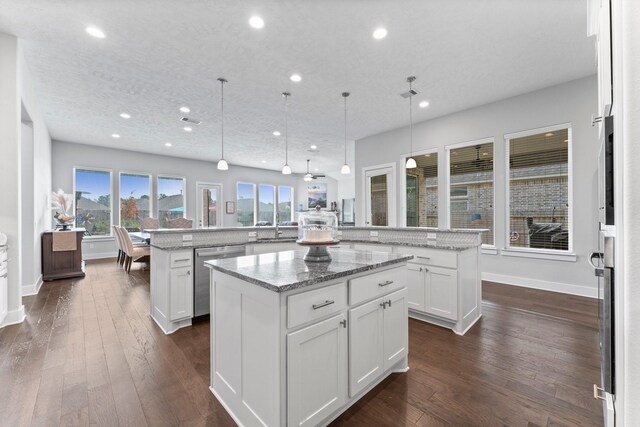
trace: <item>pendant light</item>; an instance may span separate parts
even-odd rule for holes
[[[412,83],[416,80],[416,76],[411,76],[406,79],[409,84],[409,107],[410,129],[410,155],[406,162],[406,169],[416,168],[417,166],[416,162],[413,156],[412,119],[412,99],[413,95],[412,88]]]
[[[347,97],[351,94],[348,92],[342,92],[342,96],[344,99],[344,163],[341,169],[341,174],[350,174],[350,168],[347,162]]]
[[[313,176],[310,172],[309,167],[310,160],[308,158],[307,160],[307,172],[304,176],[303,179],[305,182],[309,182],[313,180]]]
[[[288,164],[288,97],[292,95],[288,92],[283,92],[282,95],[285,99],[285,163],[282,169],[282,174],[287,175],[292,173],[290,166]]]
[[[217,169],[220,170],[225,171],[229,169],[228,163],[224,158],[224,85],[228,81],[224,78],[217,78],[221,85],[221,158],[217,165]]]

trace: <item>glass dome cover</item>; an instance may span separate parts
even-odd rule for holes
[[[318,205],[315,210],[301,214],[298,220],[298,243],[311,245],[316,244],[318,245],[334,243],[338,242],[337,237],[338,220],[336,214],[328,211],[321,211]]]

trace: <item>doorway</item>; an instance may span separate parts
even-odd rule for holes
[[[384,166],[382,167],[375,167],[364,170],[365,196],[365,226],[396,226],[395,216],[394,177],[394,166]]]
[[[222,207],[222,185],[215,183],[208,183],[198,182],[196,186],[197,188],[197,194],[196,198],[197,202],[197,214],[198,228],[204,228],[221,227],[223,215],[220,211]]]

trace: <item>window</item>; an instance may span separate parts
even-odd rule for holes
[[[185,190],[185,182],[184,178],[167,177],[159,176],[158,179],[158,218],[160,222],[160,226],[164,228],[168,227],[168,221],[178,218],[183,218],[185,215],[185,202],[184,198]]]
[[[111,199],[112,195],[111,178],[111,172],[107,171],[75,168],[74,173],[75,215],[75,221],[76,227],[84,227],[89,236],[111,236],[112,214]]]
[[[255,192],[256,188],[255,184],[237,182],[237,217],[238,225],[245,226],[254,226],[255,222]]]
[[[272,185],[259,184],[258,189],[258,221],[260,225],[274,225],[275,221],[275,187]]]
[[[140,221],[151,216],[151,202],[150,198],[151,190],[151,175],[127,173],[120,173],[120,225],[130,231],[140,231]]]
[[[507,246],[512,247],[566,251],[570,249],[569,172],[570,129],[565,126],[510,135],[506,135],[509,207],[509,232]]]
[[[494,177],[493,154],[493,138],[456,146],[448,147],[449,161],[449,223],[451,228],[489,229],[490,231],[482,234],[482,243],[488,245],[494,245]]]
[[[278,186],[278,217],[277,219],[279,223],[288,222],[292,221],[293,219],[292,215],[293,211],[293,188],[286,186]]]
[[[409,227],[438,227],[438,155],[436,151],[431,153],[413,155],[417,165],[416,168],[407,170],[405,194],[406,194],[406,225]],[[403,159],[403,165],[407,160]]]

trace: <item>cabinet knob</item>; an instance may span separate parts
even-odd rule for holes
[[[344,320],[340,321],[340,323],[343,327],[344,328],[348,327],[347,326],[347,322],[345,318]]]
[[[190,272],[190,270],[185,273],[188,275],[192,274]]]
[[[392,303],[390,299],[389,301],[387,301],[388,306],[391,307]]]
[[[385,302],[387,301],[380,303],[380,307],[383,307],[381,308],[386,309],[386,306],[387,302]]]

